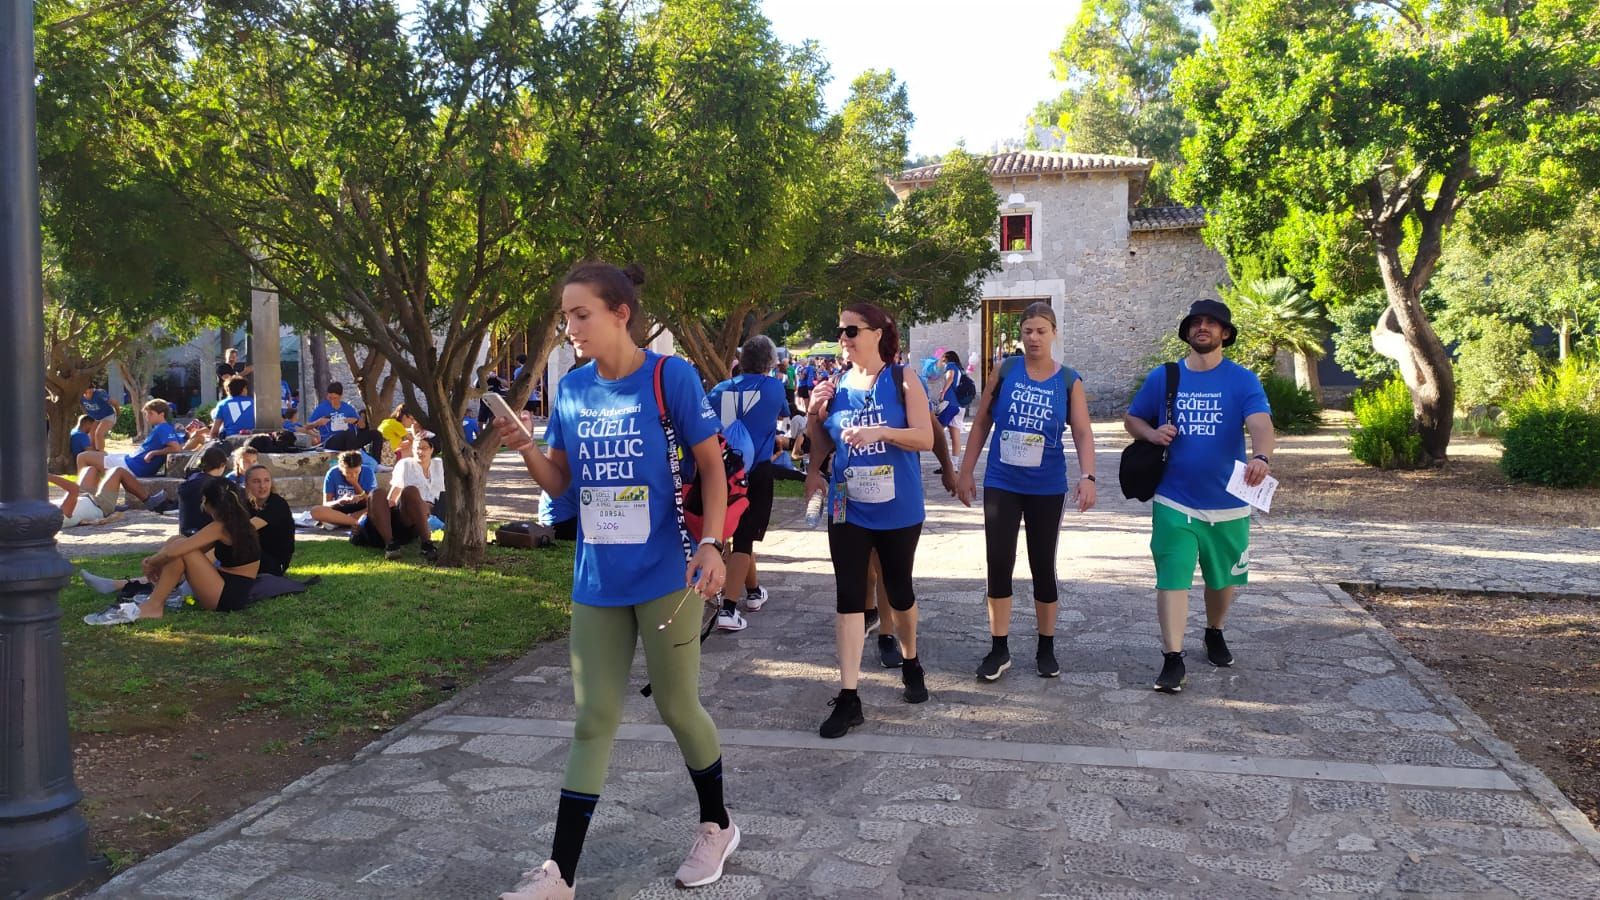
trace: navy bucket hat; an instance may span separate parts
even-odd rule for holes
[[[1202,299],[1192,303],[1187,314],[1181,321],[1178,327],[1178,333],[1181,339],[1187,341],[1187,332],[1192,319],[1201,316],[1207,316],[1220,322],[1229,329],[1229,334],[1223,341],[1223,347],[1230,347],[1236,342],[1237,330],[1231,320],[1231,311],[1227,305],[1219,301],[1208,299]]]

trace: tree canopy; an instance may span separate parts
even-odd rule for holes
[[[1457,212],[1471,202],[1486,227],[1510,234],[1571,210],[1578,190],[1596,175],[1597,18],[1594,0],[1422,3],[1350,2],[1346,0],[1235,0],[1219,6],[1216,37],[1178,68],[1176,98],[1188,106],[1196,131],[1184,146],[1188,164],[1178,183],[1181,196],[1211,209],[1207,238],[1226,255],[1269,252],[1315,262],[1324,275],[1338,268],[1341,245],[1369,252],[1390,303],[1373,334],[1378,350],[1396,360],[1412,394],[1424,451],[1435,461],[1445,459],[1452,425],[1454,384],[1448,357],[1421,302]]]

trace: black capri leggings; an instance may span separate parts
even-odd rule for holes
[[[987,556],[988,597],[999,599],[1012,597],[1012,572],[1016,561],[1019,524],[1026,523],[1029,564],[1032,574],[1035,602],[1056,603],[1058,599],[1055,564],[1059,533],[1065,498],[1064,494],[1040,495],[1022,494],[986,486],[984,490],[984,522]]]
[[[893,530],[872,530],[849,522],[842,524],[830,524],[828,530],[830,551],[836,578],[836,609],[839,614],[864,613],[866,606],[866,597],[871,551],[877,549],[885,588],[892,608],[898,611],[910,610],[915,602],[912,575],[916,547],[920,537],[921,523]]]

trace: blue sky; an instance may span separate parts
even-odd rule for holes
[[[831,65],[833,77],[826,98],[831,109],[841,105],[855,76],[867,68],[891,68],[906,85],[916,121],[911,137],[912,155],[944,153],[964,139],[969,150],[987,152],[996,141],[1023,136],[1025,118],[1039,100],[1056,95],[1062,87],[1052,79],[1049,53],[1058,47],[1079,6],[1078,0],[1006,0],[992,4],[935,0],[765,0],[762,6],[778,37],[788,43],[817,39]]]

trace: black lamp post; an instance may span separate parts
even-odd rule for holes
[[[11,362],[0,382],[0,450],[0,680],[0,897],[39,898],[75,885],[88,873],[88,826],[76,806],[81,796],[73,780],[57,595],[73,571],[56,550],[54,538],[63,520],[46,495],[45,464],[43,327],[38,182],[35,137],[35,78],[32,1],[12,0],[0,6],[0,339],[6,342]]]

